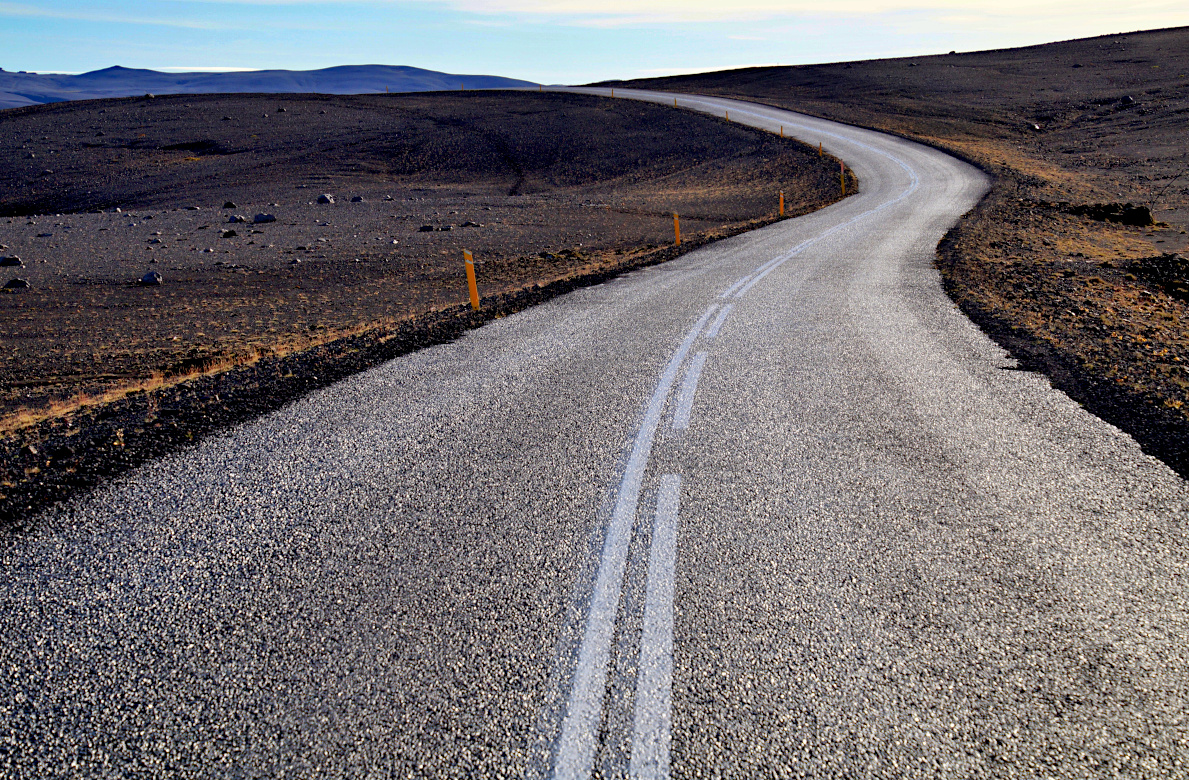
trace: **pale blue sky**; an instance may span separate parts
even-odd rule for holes
[[[455,0],[411,2],[396,0],[37,0],[0,2],[0,24],[6,33],[0,66],[8,70],[81,72],[116,65],[159,69],[272,68],[309,69],[345,64],[407,65],[457,73],[488,73],[548,83],[572,83],[764,64],[794,64],[1009,47],[1094,35],[1189,24],[1189,3],[1181,0],[821,0]]]

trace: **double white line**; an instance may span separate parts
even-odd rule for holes
[[[649,402],[620,483],[604,545],[566,713],[557,745],[553,776],[557,780],[588,780],[592,771],[607,684],[608,666],[632,529],[635,524],[644,475],[666,403],[681,367],[697,338],[720,307],[714,303],[693,326],[670,359]],[[630,772],[635,778],[667,778],[669,774],[669,742],[671,711],[673,588],[680,478],[669,474],[661,479],[649,567]]]

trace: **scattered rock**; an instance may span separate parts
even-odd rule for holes
[[[283,107],[279,107],[276,111],[279,113],[283,113],[287,111],[287,109]]]
[[[26,289],[31,286],[28,281],[18,278],[14,278],[4,284],[4,289]]]
[[[155,271],[151,271],[140,278],[138,284],[144,286],[156,286],[162,284],[163,278],[161,274]]]
[[[432,232],[436,229],[431,225],[423,225],[419,227],[419,232]]]
[[[52,237],[53,233],[40,233],[36,235],[39,238],[47,238]]]
[[[235,203],[231,201],[228,201],[223,204],[223,208],[228,209],[233,209],[237,207]]]
[[[359,203],[364,202],[364,198],[361,196],[356,195],[351,198],[351,202],[355,203]]]
[[[190,211],[197,211],[201,210],[201,207],[197,206],[188,206],[184,209]],[[119,211],[119,209],[116,210]]]
[[[472,221],[466,221],[459,226],[462,227],[482,227],[479,223]]]
[[[392,201],[395,199],[390,195],[385,195],[383,198],[384,201]]]
[[[243,215],[237,215],[229,216],[228,223],[247,223],[248,219]]]
[[[229,121],[233,118],[229,116],[223,116],[221,119],[221,121]]]
[[[254,216],[253,221],[256,224],[270,223],[276,221],[276,217],[271,214],[261,213]]]
[[[1136,101],[1133,97],[1129,95],[1124,95],[1119,101],[1120,104],[1124,106],[1129,106],[1134,105]]]
[[[0,258],[0,267],[23,267],[23,262],[19,256],[8,256]]]
[[[322,204],[331,204],[335,203],[334,195],[328,194],[321,194],[317,199],[317,203]]]
[[[235,230],[228,229],[221,232],[221,238],[230,238],[239,236]]]
[[[53,460],[59,461],[68,460],[72,458],[77,454],[74,448],[68,445],[61,445],[50,452],[49,457]]]

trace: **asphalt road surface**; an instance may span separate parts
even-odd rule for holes
[[[979,172],[936,151],[877,134],[758,106],[681,96],[679,102],[804,139],[844,158],[861,180],[861,193],[815,214],[759,230],[498,321],[459,340],[393,361],[135,473],[3,540],[0,550],[0,775],[7,777],[732,777],[1157,777],[1189,774],[1189,669],[1185,483],[1124,436],[1014,364],[947,301],[930,262],[938,239],[987,187]]]

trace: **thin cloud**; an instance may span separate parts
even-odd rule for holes
[[[41,18],[112,24],[168,27],[193,30],[242,32],[243,24],[170,17],[138,16],[100,11],[72,10],[55,10],[16,3],[0,2],[0,17]],[[326,31],[326,25],[295,24],[290,21],[270,21],[270,28],[297,31]],[[254,2],[244,3],[244,0],[233,0],[238,4],[255,4]],[[316,0],[325,5],[328,0]]]
[[[159,26],[189,29],[216,30],[232,29],[228,26],[220,23],[169,18],[142,17],[80,10],[68,11],[58,11],[20,4],[8,3],[0,3],[0,16],[35,18],[45,18],[92,22]]]

